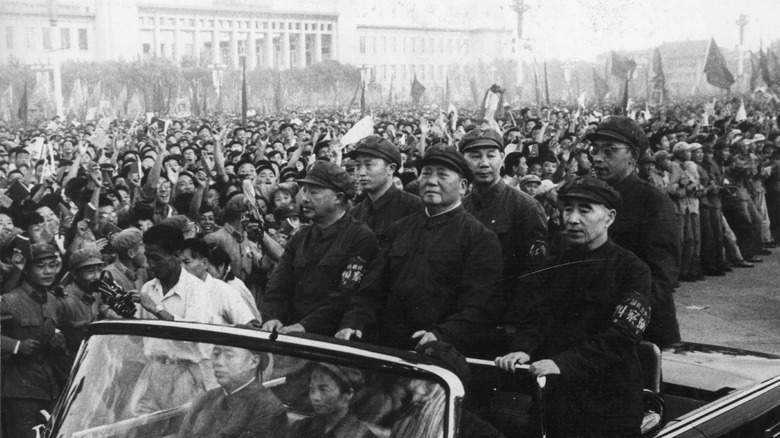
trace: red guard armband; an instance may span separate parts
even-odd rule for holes
[[[628,330],[634,337],[639,337],[646,329],[650,319],[650,311],[647,302],[647,298],[636,292],[632,292],[630,296],[619,303],[613,314],[612,323]]]
[[[366,261],[361,257],[354,257],[350,259],[341,276],[341,286],[353,289],[359,287],[366,270]]]

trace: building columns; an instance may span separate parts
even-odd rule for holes
[[[281,61],[279,67],[281,69],[289,69],[291,65],[290,60],[291,60],[290,51],[290,35],[288,27],[288,23],[284,23],[284,28],[282,33],[281,48]]]
[[[238,45],[238,38],[237,31],[233,30],[230,33],[229,50],[230,48],[230,66],[233,68],[240,68],[239,62]]]
[[[213,64],[222,64],[221,54],[219,33],[216,27],[212,32],[212,43],[211,41],[212,49],[212,60]]]
[[[257,65],[257,54],[255,36],[254,30],[251,26],[254,23],[250,23],[250,29],[247,35],[245,50],[246,59],[247,63],[246,65],[249,70],[254,70]]]
[[[195,21],[193,40],[193,55],[196,65],[200,65],[200,54],[202,46],[200,35],[200,20],[196,16]]]
[[[318,22],[316,25],[316,32],[314,38],[314,51],[312,59],[314,63],[322,62],[322,36],[320,26],[322,25]]]
[[[273,34],[270,29],[270,23],[267,23],[268,29],[265,33],[264,38],[264,68],[274,68],[274,55]]]
[[[298,51],[297,53],[298,57],[297,64],[299,68],[306,68],[306,35],[303,29],[303,23],[301,26],[301,30],[298,35],[298,48],[297,46]]]

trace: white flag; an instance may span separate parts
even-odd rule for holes
[[[742,121],[747,120],[747,116],[745,106],[744,107],[744,102],[742,101],[739,109],[737,112],[735,119],[737,121]]]
[[[374,133],[372,116],[368,115],[356,123],[341,139],[341,143],[345,146],[356,143],[362,139]]]

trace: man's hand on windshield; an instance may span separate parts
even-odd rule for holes
[[[416,348],[421,346],[430,342],[434,342],[438,340],[434,333],[422,330],[416,332],[412,335],[412,339],[420,338],[416,347]]]
[[[335,338],[340,339],[346,340],[357,339],[362,339],[362,331],[349,328],[344,328],[346,329],[342,329],[335,334]]]
[[[297,333],[302,333],[306,332],[305,328],[300,324],[292,324],[294,325],[286,326],[282,327],[279,331],[280,334]]]
[[[273,319],[275,320],[270,320],[266,322],[262,325],[261,330],[271,332],[280,332],[283,327],[284,327],[282,323],[277,319]]]
[[[515,366],[520,364],[524,364],[530,361],[530,357],[527,353],[520,351],[516,352],[513,352],[501,357],[497,357],[495,360],[496,365],[503,370],[507,371],[514,372]]]
[[[532,363],[529,370],[533,376],[539,377],[543,377],[548,375],[557,374],[561,374],[560,370],[553,360],[545,359]]]

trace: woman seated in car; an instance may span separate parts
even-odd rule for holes
[[[350,411],[350,403],[357,392],[364,387],[364,378],[361,372],[356,369],[324,363],[316,365],[312,372],[309,385],[309,397],[316,415],[298,421],[291,426],[290,438],[328,437],[333,438],[376,438],[375,434]]]

